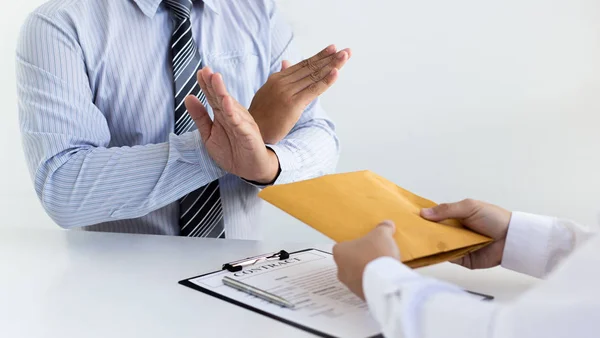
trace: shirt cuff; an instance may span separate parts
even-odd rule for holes
[[[508,269],[535,277],[541,278],[545,275],[546,267],[546,263],[548,259],[551,234],[555,218],[519,212],[513,212],[510,221],[501,266]]]
[[[273,183],[274,185],[281,184],[290,183],[294,182],[296,177],[296,173],[301,169],[295,156],[293,152],[288,148],[284,146],[278,145],[268,145],[266,146],[275,153],[278,158],[280,166],[280,171],[278,176]]]
[[[420,312],[425,299],[434,294],[441,292],[462,293],[467,293],[457,286],[430,278],[423,277],[397,260],[390,257],[381,257],[368,264],[363,275],[363,289],[370,311],[381,326],[385,334],[397,335],[402,331],[402,337],[411,338],[421,337],[420,327],[421,321]],[[390,306],[390,302],[395,305]]]
[[[200,172],[205,181],[211,182],[218,179],[227,173],[217,165],[209,154],[203,143],[198,130],[194,130],[177,136],[178,135],[173,134],[169,141],[170,150],[171,154],[176,154],[176,160],[181,162],[199,165],[202,169]]]
[[[363,289],[367,302],[371,296],[379,295],[382,293],[387,293],[394,292],[402,282],[409,280],[419,279],[423,277],[399,261],[391,257],[380,257],[370,262],[365,268],[363,275]]]
[[[445,292],[432,295],[423,303],[421,314],[421,326],[422,333],[419,337],[427,338],[442,337],[472,338],[486,337],[490,336],[490,330],[496,311],[497,307],[494,303],[483,301],[468,294],[448,293]],[[507,337],[502,334],[497,337]]]
[[[278,156],[279,166],[278,171],[276,175],[274,180],[270,183],[265,184],[258,182],[250,180],[245,179],[240,177],[243,181],[256,187],[260,189],[263,189],[276,183],[280,176],[282,171],[281,167],[281,163]],[[271,149],[270,146],[267,146],[267,148]],[[276,155],[277,157],[277,154],[273,151]]]

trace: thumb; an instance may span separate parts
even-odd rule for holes
[[[465,219],[473,215],[476,211],[478,205],[476,201],[469,199],[467,199],[462,201],[454,203],[447,203],[441,204],[431,208],[426,208],[421,210],[421,216],[426,219],[432,221],[442,221],[448,219],[456,219],[460,220]]]
[[[282,62],[282,66],[281,71],[285,71],[287,69],[291,66],[291,63],[287,60],[283,60]]]
[[[394,222],[390,220],[388,220],[381,222],[374,230],[374,232],[379,232],[385,234],[383,235],[393,236],[395,232],[396,228]]]
[[[190,116],[195,123],[200,133],[203,142],[205,143],[208,138],[210,137],[213,123],[206,109],[199,99],[192,95],[186,97],[184,102],[187,110]]]

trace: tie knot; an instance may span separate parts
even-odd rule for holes
[[[163,1],[167,8],[171,10],[172,13],[178,21],[182,21],[190,18],[190,15],[192,7],[192,0],[163,0]]]

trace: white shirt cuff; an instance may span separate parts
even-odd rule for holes
[[[421,316],[422,338],[446,337],[451,338],[470,338],[489,337],[497,307],[494,303],[481,300],[468,294],[461,294],[444,292],[432,295],[424,302]],[[504,337],[506,336],[500,335],[497,337]]]
[[[423,277],[399,261],[391,257],[381,257],[374,260],[367,265],[363,274],[363,289],[366,299],[368,293],[372,294],[373,291],[384,292],[382,293],[392,292],[396,289],[400,283],[413,279],[419,279]]]
[[[420,329],[421,320],[420,315],[420,310],[424,301],[431,295],[439,292],[466,293],[461,289],[454,285],[422,276],[406,266],[399,261],[390,257],[383,257],[370,262],[365,269],[363,276],[363,289],[367,303],[372,314],[381,327],[385,334],[396,336],[402,332],[402,337],[409,338],[416,338],[421,336]]]
[[[552,230],[555,219],[551,217],[518,212],[513,212],[509,225],[501,266],[508,269],[535,277],[542,278],[546,272],[546,266],[550,249],[550,243]]]

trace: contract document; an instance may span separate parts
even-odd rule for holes
[[[363,338],[380,336],[380,329],[370,314],[366,303],[349,291],[337,278],[337,269],[331,254],[313,249],[309,249],[289,254],[285,259],[273,259],[245,266],[237,271],[222,270],[183,280],[178,283],[236,305],[280,321],[322,337],[336,337]],[[222,279],[227,276],[283,298],[294,304],[294,308],[280,306],[258,297],[225,285]]]

